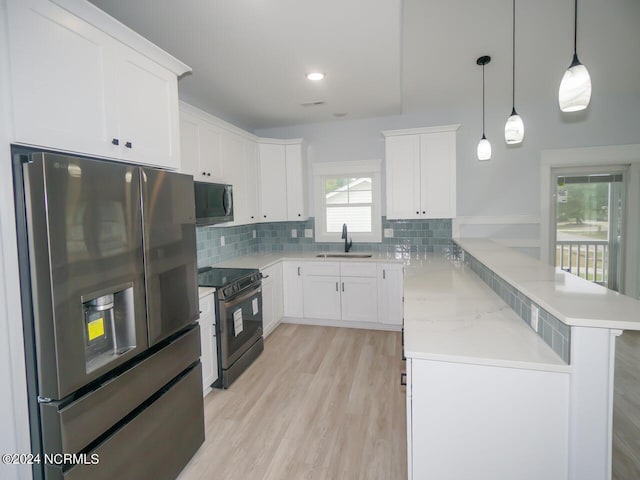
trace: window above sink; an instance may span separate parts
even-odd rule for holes
[[[354,242],[381,242],[381,203],[380,160],[373,161],[333,162],[327,162],[313,165],[315,193],[315,242],[330,242],[341,243],[342,224],[347,224],[349,236]]]

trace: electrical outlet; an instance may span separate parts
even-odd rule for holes
[[[538,307],[533,304],[531,304],[531,318],[530,316],[531,323],[531,327],[537,332],[538,332],[539,322],[539,311]]]
[[[384,231],[384,238],[393,238],[394,236],[394,232],[393,228],[385,228]]]
[[[296,229],[292,229],[291,232],[291,238],[297,238],[297,231]]]
[[[220,237],[220,242],[222,247],[225,246],[225,237],[223,236]]]
[[[257,233],[255,229],[252,231],[253,239],[256,239],[257,235]]]
[[[313,236],[313,230],[311,229],[306,229],[305,228],[304,233],[305,238],[312,238]]]

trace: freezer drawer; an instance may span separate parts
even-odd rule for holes
[[[135,366],[89,393],[70,403],[63,405],[59,402],[41,403],[41,411],[44,453],[77,453],[84,449],[173,379],[196,361],[200,354],[199,326],[196,326]]]
[[[174,480],[204,441],[204,425],[201,371],[200,363],[170,386],[165,392],[150,405],[122,427],[88,453],[88,459],[93,454],[99,455],[99,463],[95,465],[79,464],[64,472],[59,467],[48,467],[46,479],[92,480],[134,479],[139,480]]]

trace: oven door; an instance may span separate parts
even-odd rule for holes
[[[219,341],[221,368],[226,370],[247,350],[262,336],[263,327],[262,314],[262,294],[261,281],[232,296],[218,302],[218,320],[216,327]]]

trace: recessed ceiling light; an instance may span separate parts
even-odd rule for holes
[[[314,81],[318,81],[323,79],[324,78],[324,74],[319,72],[313,72],[308,74],[307,75],[307,79]]]

